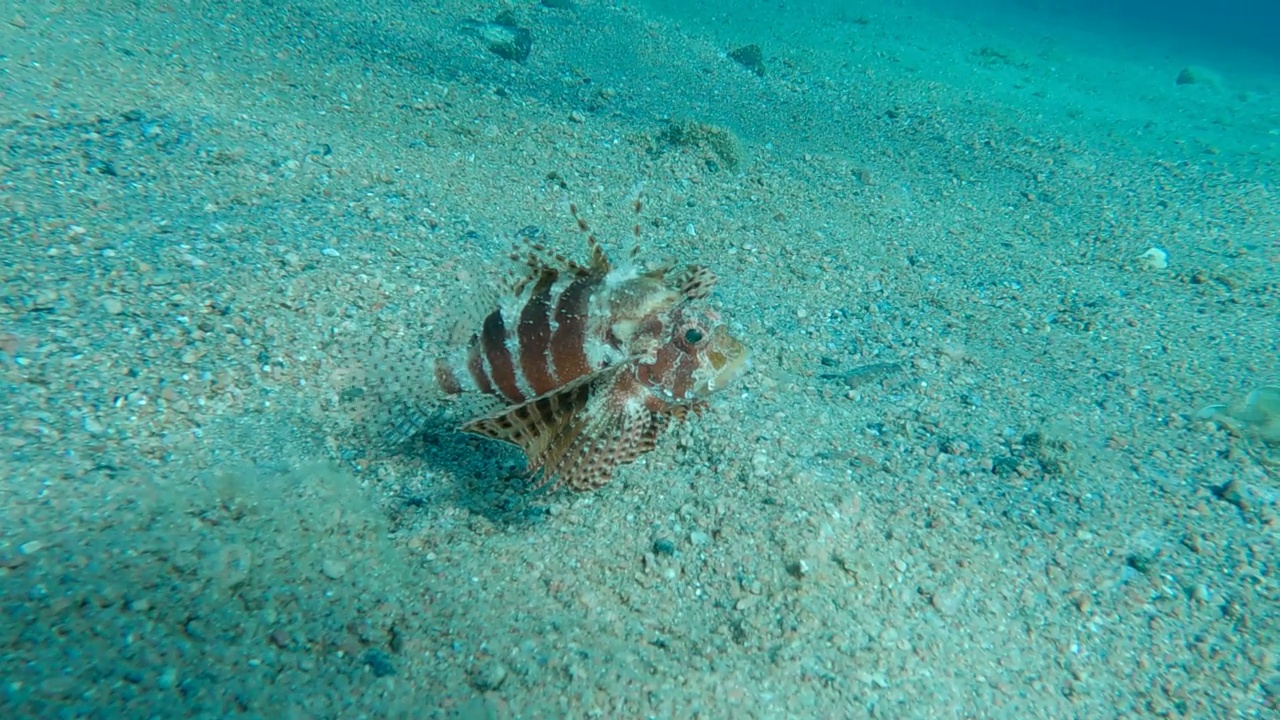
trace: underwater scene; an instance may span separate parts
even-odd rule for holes
[[[405,719],[1280,718],[1280,5],[1270,1],[1004,0],[167,0],[9,0],[0,18],[0,719]]]

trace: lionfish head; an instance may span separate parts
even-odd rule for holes
[[[727,386],[749,366],[749,348],[731,336],[715,311],[682,304],[672,309],[663,325],[662,342],[651,355],[638,363],[637,375],[642,384],[660,401],[669,405],[694,405]]]

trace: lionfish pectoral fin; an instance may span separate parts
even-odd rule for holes
[[[549,453],[538,461],[545,478],[554,477],[556,483],[575,491],[585,491],[600,488],[611,480],[614,469],[653,449],[667,421],[666,415],[653,413],[638,402],[603,393],[591,399],[587,408],[570,424],[566,426]]]
[[[716,274],[707,268],[699,266],[689,266],[673,279],[674,284],[678,289],[682,297],[689,299],[700,299],[709,296],[717,281]]]
[[[628,402],[628,395],[612,382],[617,368],[610,368],[580,379],[565,387],[490,416],[480,418],[461,426],[463,431],[510,443],[525,451],[530,472],[541,472],[537,486],[548,482],[577,491],[596,489],[608,483],[614,469],[653,449],[669,418],[665,414],[654,413],[639,402]]]
[[[582,377],[560,388],[517,405],[506,407],[463,424],[459,430],[509,443],[522,449],[528,459],[530,472],[545,468],[545,459],[577,435],[575,429],[586,411],[593,394],[617,372],[615,366]]]

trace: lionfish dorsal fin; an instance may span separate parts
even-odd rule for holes
[[[676,264],[671,261],[666,261],[658,265],[646,269],[643,273],[644,276],[658,280],[663,280]]]
[[[585,235],[589,250],[589,262],[587,269],[590,274],[605,275],[613,268],[598,240],[592,232],[585,219],[581,217],[576,204],[570,203],[569,208],[572,216],[576,222],[579,230]]]
[[[604,275],[611,271],[612,266],[599,242],[593,236],[589,236],[588,241],[590,252],[589,268],[594,274]]]
[[[547,273],[557,273],[566,272],[576,278],[599,273],[608,273],[609,265],[598,245],[593,247],[593,252],[590,264],[585,266],[538,242],[526,241],[515,248],[510,256],[512,260],[525,266],[527,270],[521,285],[536,279]],[[596,252],[599,252],[604,268],[595,257]]]

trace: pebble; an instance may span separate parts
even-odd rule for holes
[[[42,288],[36,292],[34,299],[34,307],[43,309],[50,307],[56,303],[59,298],[59,292],[51,288]]]
[[[85,431],[93,435],[100,435],[105,433],[106,429],[105,425],[90,415],[84,415],[82,423]]]
[[[931,604],[938,612],[944,616],[954,615],[963,603],[965,592],[964,584],[956,582],[946,586],[934,593],[931,599]]]
[[[473,669],[470,675],[471,683],[477,690],[484,692],[496,690],[502,685],[507,676],[507,672],[501,663],[490,661],[482,664]]]
[[[661,555],[670,556],[674,554],[676,547],[674,541],[667,537],[659,537],[654,540],[652,546],[654,554]]]
[[[1191,593],[1192,598],[1196,601],[1203,604],[1208,602],[1211,596],[1211,592],[1208,587],[1208,586],[1203,583],[1198,583],[1193,586]]]
[[[331,579],[337,580],[344,576],[347,570],[347,564],[340,560],[330,558],[324,560],[322,564],[322,570],[323,574]]]
[[[172,667],[168,667],[161,672],[156,681],[157,687],[161,689],[171,689],[177,685],[177,669]]]
[[[379,650],[369,650],[365,655],[364,660],[365,664],[369,666],[375,677],[388,677],[396,674],[396,670],[390,658],[386,653]]]
[[[112,315],[118,315],[124,311],[124,307],[122,302],[117,298],[112,297],[104,299],[103,303],[103,307],[106,312]]]
[[[18,548],[20,553],[24,555],[31,555],[37,552],[44,547],[44,543],[39,540],[33,540],[22,544]]]

